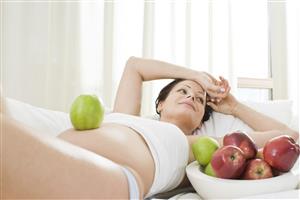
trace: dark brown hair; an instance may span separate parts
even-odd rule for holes
[[[184,81],[186,79],[175,79],[175,80],[166,85],[160,92],[155,102],[156,109],[156,113],[160,115],[160,114],[157,109],[160,102],[164,101],[168,96],[170,92],[173,88],[176,85],[180,82]],[[206,121],[210,118],[212,111],[213,111],[211,107],[207,105],[205,105],[205,112],[201,122],[203,122],[202,123]]]

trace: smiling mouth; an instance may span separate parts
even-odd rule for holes
[[[187,103],[180,103],[186,105],[193,109],[194,110],[196,109],[191,105]]]

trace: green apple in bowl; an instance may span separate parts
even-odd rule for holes
[[[72,104],[70,112],[70,116],[73,127],[77,130],[86,130],[98,128],[103,120],[104,116],[104,108],[96,95],[81,95],[76,98]]]
[[[211,165],[211,163],[210,163],[205,167],[204,172],[204,173],[210,176],[215,177],[216,177],[216,175]]]
[[[211,159],[214,152],[219,148],[219,143],[213,138],[208,136],[204,136],[199,138],[192,144],[192,151],[195,158],[200,165],[205,166],[209,163]]]

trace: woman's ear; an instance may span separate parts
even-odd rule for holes
[[[157,108],[157,112],[160,114],[163,109],[163,103],[165,102],[161,101],[160,101]]]

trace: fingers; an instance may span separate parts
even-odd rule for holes
[[[224,87],[220,86],[217,86],[213,85],[211,87],[210,85],[207,89],[207,92],[210,96],[212,98],[224,98],[228,95],[226,93],[226,89]]]
[[[217,106],[213,103],[211,102],[207,102],[207,105],[211,107],[214,111],[218,111],[218,110]]]
[[[208,99],[207,102],[210,102],[217,103],[221,102],[221,99],[217,98],[210,98],[212,99]]]
[[[229,87],[229,83],[228,80],[227,80],[221,76],[219,76],[220,80],[221,80],[222,84],[225,88]]]
[[[204,75],[208,77],[206,78],[210,80],[207,85],[206,83],[206,88],[205,88],[207,92],[211,98],[212,99],[220,100],[224,98],[228,95],[230,89],[229,84],[227,80],[221,76],[219,76],[219,79],[221,80],[218,80],[208,73],[207,72],[203,72]]]

